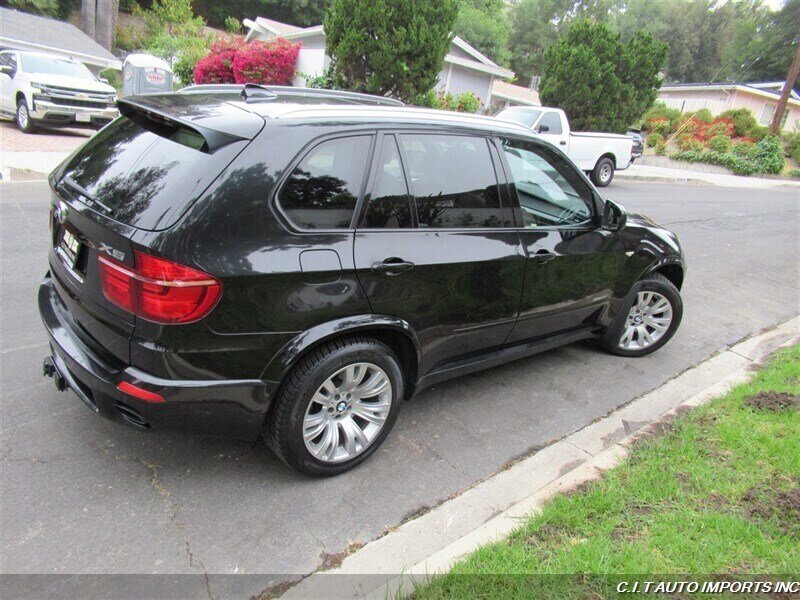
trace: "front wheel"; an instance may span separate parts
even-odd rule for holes
[[[613,179],[615,166],[614,161],[608,157],[602,157],[597,163],[590,176],[594,184],[598,187],[605,187],[609,185]]]
[[[26,100],[22,97],[17,104],[16,121],[19,128],[21,130],[25,133],[31,133],[36,129],[31,118]]]
[[[665,277],[656,273],[643,280],[640,286],[624,305],[629,308],[627,312],[619,315],[603,337],[601,341],[605,349],[614,354],[631,357],[644,356],[657,350],[667,343],[676,332],[682,319],[683,305],[679,290]]]
[[[307,475],[322,476],[336,475],[354,467],[368,458],[387,437],[397,417],[403,395],[403,379],[398,360],[390,348],[371,337],[351,336],[333,341],[309,352],[289,373],[283,382],[264,428],[264,439],[277,456],[290,467]]]

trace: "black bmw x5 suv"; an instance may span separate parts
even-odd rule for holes
[[[143,431],[170,426],[197,432],[262,438],[287,465],[310,475],[332,475],[365,461],[387,437],[403,401],[430,384],[582,339],[596,338],[610,353],[638,357],[662,347],[676,331],[682,316],[683,253],[674,234],[602,197],[563,153],[519,126],[484,117],[395,106],[389,101],[335,93],[257,90],[248,86],[129,98],[120,102],[121,115],[50,174],[52,249],[37,301],[52,344],[43,368],[61,390],[69,388],[94,412]]]

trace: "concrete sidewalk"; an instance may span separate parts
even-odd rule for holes
[[[743,189],[766,189],[778,187],[800,189],[800,180],[789,180],[740,176],[705,172],[686,169],[678,169],[646,165],[635,164],[625,170],[616,172],[615,177],[626,180],[643,181],[651,181],[667,183],[699,183],[727,187],[731,187]]]
[[[11,152],[1,151],[0,156],[0,173],[2,181],[19,181],[46,180],[50,172],[68,156],[70,152]]]
[[[775,350],[800,342],[800,317],[796,317],[772,329],[742,341],[684,372],[665,384],[578,431],[513,464],[489,478],[416,518],[412,519],[342,559],[338,567],[312,574],[280,596],[287,599],[321,597],[346,599],[365,598],[371,600],[402,597],[413,589],[413,582],[424,583],[431,575],[444,572],[465,556],[482,546],[506,537],[550,498],[598,477],[621,462],[635,440],[658,422],[724,394],[734,385],[747,381],[762,362]]]

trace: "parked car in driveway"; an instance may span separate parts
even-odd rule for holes
[[[52,173],[51,242],[48,271],[39,290],[39,310],[49,334],[50,350],[43,368],[61,390],[71,388],[92,411],[142,431],[173,427],[187,431],[263,439],[284,462],[305,474],[332,476],[362,463],[386,439],[404,401],[429,385],[579,340],[594,339],[612,354],[635,357],[658,350],[672,337],[681,322],[684,257],[676,235],[604,198],[567,156],[520,125],[486,117],[404,107],[352,104],[353,97],[305,98],[247,86],[241,94],[188,93],[132,97],[118,101],[123,116],[96,135]]]
[[[98,79],[80,62],[40,53],[8,50],[0,52],[0,115],[14,120],[22,131],[30,133],[39,125],[51,127],[65,126],[101,128],[119,115],[116,105],[116,90],[108,84]]]
[[[634,160],[634,141],[628,135],[588,132],[571,132],[569,121],[564,111],[556,108],[542,107],[520,107],[506,107],[495,116],[499,119],[519,123],[528,128],[543,139],[557,146],[571,158],[579,168],[588,174],[597,187],[606,187],[611,183],[615,170],[626,170]]]

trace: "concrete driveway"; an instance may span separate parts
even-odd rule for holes
[[[682,329],[665,349],[639,360],[608,356],[589,344],[574,345],[434,387],[404,406],[395,430],[378,453],[357,470],[329,480],[308,479],[289,471],[260,444],[139,433],[97,418],[71,393],[58,393],[39,371],[47,349],[35,302],[37,285],[45,269],[48,244],[46,186],[42,183],[0,183],[2,234],[0,304],[2,489],[1,493],[2,573],[272,573],[275,581],[312,571],[352,544],[369,541],[403,520],[491,475],[511,460],[575,430],[662,383],[688,367],[742,337],[795,316],[799,310],[798,269],[800,202],[797,191],[760,191],[616,181],[605,193],[634,212],[644,212],[679,233],[690,262],[684,289],[686,308]]]

